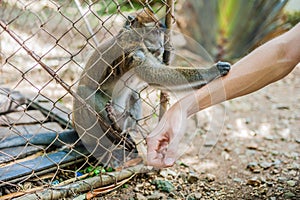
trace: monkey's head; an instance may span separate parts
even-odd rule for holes
[[[125,29],[132,30],[132,28],[141,39],[144,43],[148,50],[157,57],[161,55],[164,49],[164,40],[165,26],[161,23],[157,17],[150,9],[146,8],[141,11],[136,12],[135,14],[129,15],[125,24]]]

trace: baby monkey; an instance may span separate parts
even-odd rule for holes
[[[86,137],[86,141],[109,148],[112,143],[116,145],[123,145],[130,151],[135,149],[135,144],[128,133],[137,131],[137,121],[142,118],[142,109],[141,100],[139,92],[146,84],[173,90],[185,90],[189,88],[199,88],[211,81],[228,73],[230,69],[230,64],[225,62],[219,62],[209,68],[198,68],[171,66],[167,66],[161,62],[161,55],[164,49],[164,28],[155,15],[148,8],[129,16],[124,26],[116,36],[99,46],[90,57],[81,75],[77,91],[77,93],[86,103],[74,98],[73,113],[73,120],[76,130],[80,136]]]

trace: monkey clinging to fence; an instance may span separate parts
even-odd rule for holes
[[[100,45],[94,52],[89,59],[82,73],[78,87],[77,92],[84,102],[74,99],[73,118],[75,128],[79,134],[89,138],[88,140],[99,145],[97,141],[102,140],[101,145],[109,149],[108,143],[120,144],[125,146],[128,150],[135,149],[135,144],[129,135],[130,131],[137,131],[136,123],[142,116],[142,110],[139,92],[145,83],[154,86],[164,87],[179,90],[190,88],[199,88],[213,80],[228,73],[230,69],[230,64],[223,62],[219,62],[209,68],[197,68],[173,66],[167,66],[161,62],[161,55],[164,49],[164,29],[156,16],[149,9],[146,9],[133,15],[130,15],[121,31],[112,39]]]

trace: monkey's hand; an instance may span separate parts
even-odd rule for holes
[[[141,65],[146,60],[146,56],[144,52],[145,50],[145,48],[139,48],[141,49],[137,49],[129,54],[128,57],[130,61],[129,62],[129,68],[134,68]]]
[[[231,68],[231,67],[230,63],[226,62],[222,62],[220,61],[216,63],[216,67],[217,67],[219,71],[221,76],[223,76],[227,75]]]

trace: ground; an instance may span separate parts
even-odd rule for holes
[[[186,149],[185,153],[173,167],[135,176],[132,180],[120,188],[101,197],[105,199],[268,199],[272,200],[283,199],[300,199],[300,104],[300,66],[284,79],[273,84],[257,92],[214,107],[211,112],[215,113],[212,118],[218,121],[218,125],[210,124],[211,130],[202,124],[202,128],[198,128],[195,135],[189,144],[190,148]],[[220,130],[218,134],[212,133],[212,130]]]

